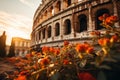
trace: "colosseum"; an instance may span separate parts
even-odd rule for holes
[[[58,47],[62,45],[64,40],[67,40],[71,42],[72,43],[76,42],[91,41],[91,37],[90,32],[94,30],[97,30],[102,31],[103,27],[100,26],[101,21],[98,20],[98,17],[105,13],[107,13],[111,15],[115,15],[119,17],[120,19],[120,0],[42,0],[41,4],[39,6],[34,15],[33,22],[33,26],[31,36],[32,43],[32,47],[41,46],[53,46]],[[116,23],[115,26],[119,28],[120,25],[120,21]]]

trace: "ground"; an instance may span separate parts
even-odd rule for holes
[[[7,60],[0,58],[0,73],[5,72],[11,72],[15,70],[15,66],[9,63]]]

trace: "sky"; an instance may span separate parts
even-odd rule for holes
[[[41,2],[41,0],[0,0],[0,35],[2,35],[3,31],[6,31],[6,37],[7,35],[6,44],[9,45],[11,44],[11,41],[12,37],[19,37],[27,39],[30,39],[30,35],[32,31],[33,17],[36,10]]]

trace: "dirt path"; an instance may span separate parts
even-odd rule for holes
[[[6,61],[7,60],[1,59],[0,60],[0,73],[4,72],[8,72],[13,71],[15,70],[15,66],[14,66]]]

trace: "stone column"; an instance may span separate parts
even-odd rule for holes
[[[52,20],[51,30],[51,34],[52,40],[54,40],[55,34],[55,26],[53,21]]]
[[[77,24],[77,20],[76,17],[74,13],[75,12],[73,8],[72,12],[72,16],[71,23],[71,30],[72,28],[71,32],[75,38],[76,35],[75,30],[76,26],[77,28],[76,22]]]
[[[61,0],[61,11],[65,10],[64,9],[64,0]]]
[[[38,45],[39,42],[39,32],[37,30],[36,35],[36,41]]]
[[[51,17],[50,16],[50,8],[48,8],[47,11],[47,18]]]
[[[117,4],[116,0],[112,0],[113,4],[114,15],[117,16],[118,16],[118,13]],[[119,22],[115,23],[115,26],[118,27],[119,27]]]
[[[56,2],[53,4],[54,14],[57,14],[58,13],[57,8],[57,3]]]
[[[64,23],[62,18],[60,18],[60,34],[62,40],[63,38],[64,32],[63,28],[64,30],[63,26],[64,28]]]
[[[93,30],[92,19],[92,6],[90,2],[88,5],[88,11],[89,15],[88,18],[89,16],[88,25],[88,31],[92,31]]]

